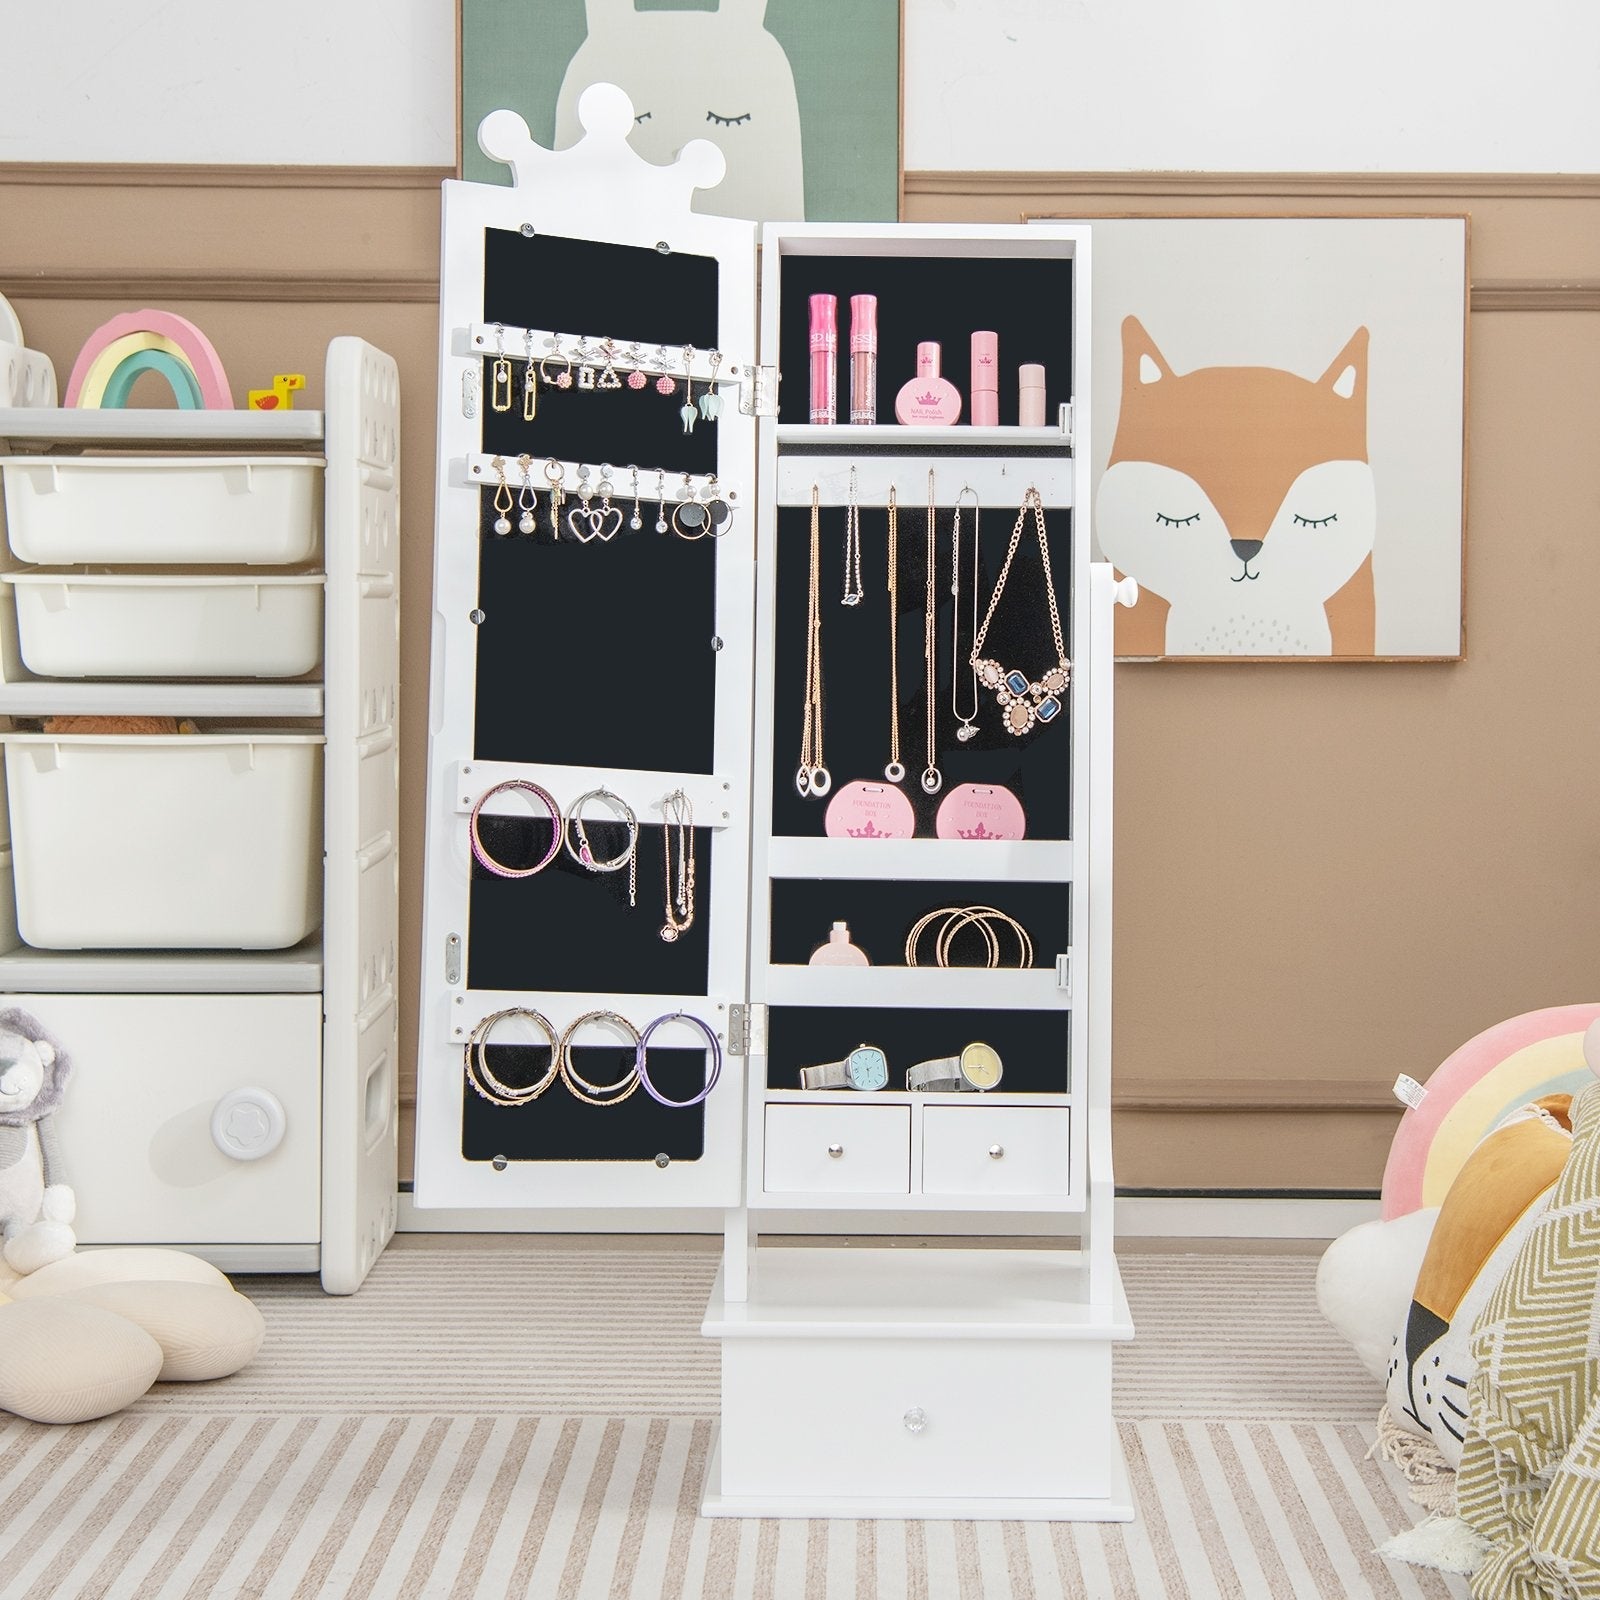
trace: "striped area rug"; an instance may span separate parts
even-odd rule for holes
[[[715,1366],[697,1332],[715,1255],[693,1241],[443,1240],[401,1239],[353,1300],[325,1300],[308,1279],[246,1282],[269,1320],[268,1347],[249,1371],[219,1385],[159,1387],[126,1414],[72,1430],[0,1422],[0,1595],[6,1600],[203,1600],[204,1596],[400,1600],[833,1600],[1343,1600],[1347,1597],[1465,1597],[1462,1582],[1383,1563],[1371,1549],[1418,1518],[1392,1472],[1366,1460],[1376,1388],[1318,1325],[1307,1258],[1129,1256],[1124,1265],[1141,1337],[1118,1368],[1122,1431],[1141,1517],[1133,1524],[704,1521],[695,1514],[714,1426]]]

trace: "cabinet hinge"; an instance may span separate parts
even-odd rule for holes
[[[452,933],[447,936],[445,943],[445,981],[447,985],[456,986],[461,982],[462,970],[461,966],[462,942],[460,934]]]
[[[765,1056],[767,1048],[767,1006],[763,1003],[740,1003],[730,1006],[729,1036],[728,1053],[735,1056]]]
[[[778,392],[779,374],[773,365],[750,365],[745,368],[739,391],[739,409],[742,415],[761,417],[775,417],[778,412]]]
[[[1072,959],[1071,952],[1057,954],[1056,959],[1056,973],[1058,988],[1065,992],[1070,1000],[1072,988]]]

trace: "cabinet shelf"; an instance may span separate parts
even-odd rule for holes
[[[0,440],[10,443],[73,445],[104,447],[158,444],[175,448],[193,447],[211,449],[223,444],[245,444],[262,447],[320,445],[324,437],[324,414],[320,410],[267,412],[206,410],[55,408],[0,408]]]
[[[166,716],[208,718],[321,718],[324,710],[324,685],[320,682],[228,682],[181,681],[163,682],[62,680],[38,678],[0,684],[0,715],[19,716],[79,715],[110,716]]]
[[[1001,1106],[1019,1108],[1073,1107],[1078,1098],[1070,1092],[1048,1093],[1008,1092],[1002,1087],[990,1091],[937,1093],[887,1089],[879,1091],[768,1089],[760,1092],[764,1103],[775,1104],[864,1106],[889,1105],[978,1107],[983,1106]]]
[[[913,880],[1071,882],[1074,876],[1073,842],[1057,840],[981,841],[933,839],[899,839],[877,840],[780,836],[772,838],[767,855],[767,874],[773,878],[909,879]]]
[[[767,968],[765,1000],[771,1005],[807,1005],[873,1008],[1070,1009],[1071,993],[1060,985],[1055,968],[910,967],[895,965],[863,967],[772,965]]]
[[[953,426],[919,427],[889,422],[875,425],[849,425],[778,424],[776,434],[780,454],[826,451],[829,446],[858,451],[864,448],[877,448],[885,451],[926,450],[940,454],[991,453],[1011,456],[1032,453],[1071,454],[1072,438],[1062,427],[974,426],[959,424]]]
[[[320,933],[297,946],[277,951],[59,951],[20,947],[0,955],[0,993],[103,993],[238,994],[310,993],[322,989],[323,954]]]

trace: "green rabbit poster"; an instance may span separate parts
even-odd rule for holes
[[[463,177],[478,182],[508,182],[508,171],[478,150],[476,128],[487,113],[505,107],[521,113],[538,143],[561,149],[577,140],[576,102],[583,88],[593,81],[615,81],[629,94],[637,114],[633,145],[645,159],[663,165],[690,138],[711,138],[728,158],[728,173],[720,186],[698,197],[697,209],[759,220],[882,221],[897,216],[899,175],[900,0],[461,0],[461,140]]]

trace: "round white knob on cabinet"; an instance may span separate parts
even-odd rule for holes
[[[1114,596],[1117,604],[1131,608],[1138,602],[1140,590],[1137,580],[1131,577],[1124,577],[1114,584]]]
[[[247,1087],[232,1091],[217,1102],[210,1118],[210,1131],[214,1144],[224,1154],[235,1160],[252,1161],[265,1157],[281,1145],[286,1129],[286,1117],[281,1101],[267,1089]]]
[[[907,1431],[915,1435],[923,1431],[928,1426],[928,1415],[922,1407],[913,1407],[906,1412],[903,1419],[903,1423]]]
[[[830,1144],[827,1148],[827,1153],[830,1158],[835,1159],[841,1158],[844,1152],[842,1144]]]
[[[990,1158],[998,1160],[1004,1157],[1004,1147],[999,1144],[995,1144],[988,1147],[988,1154]]]

